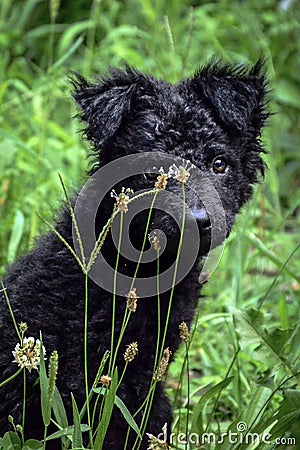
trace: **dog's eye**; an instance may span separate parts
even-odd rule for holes
[[[217,174],[221,174],[225,172],[228,166],[226,159],[222,156],[217,156],[213,161],[212,165],[213,171]]]

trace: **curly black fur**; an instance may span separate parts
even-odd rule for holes
[[[78,75],[73,76],[74,98],[81,109],[81,118],[87,125],[85,133],[93,148],[95,164],[91,172],[113,160],[129,154],[150,151],[160,151],[189,160],[205,173],[219,194],[226,214],[226,235],[230,232],[236,215],[245,202],[250,199],[253,185],[265,168],[260,154],[263,150],[260,139],[262,128],[268,116],[266,109],[266,81],[260,61],[250,70],[243,65],[235,66],[213,62],[196,72],[194,77],[173,85],[141,73],[128,67],[124,70],[112,69],[107,77],[93,84]],[[52,232],[40,238],[34,250],[10,268],[4,280],[17,322],[26,321],[29,327],[29,334],[37,338],[41,329],[48,356],[56,348],[59,355],[59,372],[57,384],[71,418],[70,393],[74,394],[80,408],[84,404],[83,331],[84,303],[84,278],[75,260],[60,240]],[[128,343],[138,341],[139,353],[134,362],[130,363],[118,394],[133,414],[139,408],[147,393],[152,375],[157,333],[157,298],[139,299],[137,311],[131,316],[117,361],[120,373],[124,364],[122,353]],[[88,346],[90,383],[94,379],[102,356],[110,346],[112,295],[90,281],[89,292]],[[180,344],[178,326],[182,321],[191,324],[201,286],[198,281],[200,258],[208,251],[205,244],[199,251],[198,258],[190,272],[175,288],[170,321],[165,344],[174,353]],[[3,294],[0,294],[0,372],[2,381],[12,375],[17,368],[11,361],[16,335]],[[22,407],[22,376],[0,389],[0,436],[9,428],[7,418],[10,413],[20,423]],[[39,402],[39,386],[35,383],[36,373],[28,374],[28,394],[26,435],[41,439],[43,432]],[[148,432],[157,435],[164,424],[172,421],[171,407],[159,382],[147,428]],[[128,426],[116,411],[113,416],[105,442],[105,450],[122,449]],[[163,228],[172,244],[178,241],[179,232],[171,220],[160,211],[153,214],[152,228]],[[72,246],[72,221],[65,207],[56,228]],[[197,218],[200,232],[204,235],[209,226],[197,212],[202,208],[192,194],[187,194],[187,202]],[[112,199],[107,196],[97,217],[97,226],[100,230],[112,212]],[[145,217],[137,215],[134,235],[135,245],[141,245]],[[226,172],[219,174],[212,171],[212,162],[216,156],[224,156],[228,165]],[[141,176],[132,177],[130,188],[137,189],[151,188],[154,183]],[[102,251],[113,266],[117,251],[109,236]],[[120,330],[126,301],[121,297],[117,297],[116,332]],[[170,244],[161,257],[162,267],[168,267],[174,259],[174,250]],[[161,294],[161,324],[165,323],[170,292]],[[120,271],[132,277],[136,265],[120,258]],[[142,267],[140,273],[144,276],[156,274],[156,261]],[[169,182],[168,190],[180,194],[180,184]],[[145,437],[140,448],[146,449],[147,445]],[[55,441],[51,448],[59,448],[59,442]],[[129,449],[135,436],[131,432]]]

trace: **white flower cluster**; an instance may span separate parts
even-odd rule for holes
[[[187,161],[184,161],[183,165],[178,167],[174,164],[172,164],[169,168],[168,174],[167,174],[169,178],[172,178],[182,183],[186,183],[189,177],[190,177],[190,173],[195,167],[194,163],[193,165],[189,160],[185,160]]]
[[[23,337],[22,344],[18,343],[15,348],[12,352],[14,357],[14,361],[13,362],[17,363],[19,367],[23,368],[27,368],[30,373],[32,369],[37,369],[40,363],[41,343],[39,339],[36,340],[32,337]],[[43,345],[43,355],[47,354],[46,353],[45,347]]]

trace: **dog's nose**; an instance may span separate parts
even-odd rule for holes
[[[196,220],[201,229],[203,230],[207,229],[211,227],[211,222],[209,218],[208,214],[205,208],[201,208],[199,209],[193,209],[192,212],[193,216]]]

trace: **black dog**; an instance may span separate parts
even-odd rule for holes
[[[171,156],[190,161],[212,186],[212,190],[206,188],[205,197],[217,196],[221,203],[225,220],[217,219],[213,227],[214,215],[220,208],[208,208],[200,195],[200,201],[192,188],[186,190],[186,203],[190,209],[186,216],[187,233],[194,216],[201,240],[191,267],[174,289],[170,315],[164,347],[176,352],[180,342],[178,326],[182,322],[191,323],[201,287],[199,280],[199,263],[210,247],[217,244],[229,234],[237,213],[251,196],[253,185],[264,168],[262,159],[261,130],[268,116],[266,109],[266,80],[260,62],[249,70],[242,65],[234,66],[212,63],[196,73],[194,77],[173,86],[131,69],[111,71],[108,77],[93,85],[78,75],[74,80],[74,98],[82,110],[81,119],[87,123],[86,136],[93,146],[95,162],[91,175],[111,162],[128,155],[139,157],[147,152],[159,152],[166,155],[167,160],[158,160],[154,170],[152,159],[142,174],[129,174],[126,186],[136,191],[152,189],[158,174],[154,172],[162,165],[167,172]],[[28,322],[28,335],[38,338],[41,329],[48,357],[54,348],[59,353],[59,370],[57,383],[72,423],[70,393],[72,392],[80,408],[85,401],[83,351],[84,309],[84,277],[74,257],[54,233],[50,233],[39,240],[34,250],[9,269],[4,281],[17,322]],[[133,415],[143,403],[153,377],[154,361],[158,333],[162,336],[170,299],[170,289],[160,294],[160,331],[158,327],[157,296],[148,294],[143,299],[143,284],[139,285],[136,311],[131,314],[116,362],[120,375],[124,366],[123,354],[128,344],[137,341],[139,349],[137,356],[129,364],[117,394]],[[112,316],[112,294],[100,286],[101,282],[89,281],[88,341],[88,369],[90,386],[94,380],[103,354],[110,349]],[[176,250],[180,241],[180,228],[172,216],[172,210],[182,220],[182,203],[170,200],[171,213],[158,209],[153,210],[149,231],[160,228],[166,235],[166,247],[160,257],[162,272],[170,268],[176,259]],[[11,376],[18,367],[11,362],[16,335],[4,296],[0,294],[0,367],[1,381]],[[22,389],[23,377],[20,376],[0,389],[0,436],[9,428],[7,417],[11,414],[19,424],[22,412]],[[37,373],[33,370],[28,376],[25,435],[42,439],[44,428],[41,420],[39,386],[35,382]],[[162,384],[158,382],[146,431],[155,435],[159,434],[163,425],[172,421],[171,407],[164,394]],[[114,450],[123,448],[128,426],[119,412],[114,411],[103,448]],[[142,211],[133,218],[129,233],[134,246],[141,249],[148,212]],[[113,199],[106,194],[96,215],[95,232],[99,233],[112,213]],[[55,227],[72,247],[72,218],[67,207]],[[120,295],[116,298],[115,344],[118,338],[126,306],[126,299]],[[108,234],[101,251],[111,266],[115,268],[116,246]],[[137,264],[121,255],[117,272],[132,278]],[[157,263],[155,259],[151,262],[142,263],[137,274],[138,278],[156,277]],[[166,191],[181,197],[181,184],[169,177]],[[131,430],[127,448],[132,449],[136,436]],[[118,194],[125,185],[123,181],[112,184]],[[147,438],[145,434],[140,448],[147,449]],[[134,417],[139,424],[141,413]],[[212,243],[214,227],[217,236]],[[61,445],[56,440],[53,449]]]

